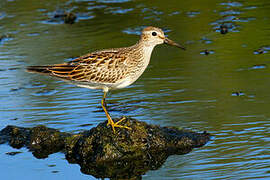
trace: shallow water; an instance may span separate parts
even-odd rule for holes
[[[182,51],[176,48],[163,45],[155,48],[148,68],[141,78],[130,87],[112,92],[108,99],[113,117],[128,115],[146,122],[163,126],[174,126],[187,128],[197,131],[207,130],[214,135],[210,143],[188,154],[169,157],[164,165],[158,170],[150,171],[143,175],[143,179],[243,179],[270,178],[270,113],[269,109],[270,95],[269,61],[270,45],[270,5],[268,0],[226,1],[227,0],[186,1],[172,0],[169,4],[165,1],[97,0],[56,1],[12,0],[1,0],[0,5],[0,62],[0,128],[10,125],[29,127],[41,125],[57,128],[63,131],[76,132],[94,127],[106,118],[100,104],[102,91],[83,89],[52,78],[25,72],[25,66],[59,63],[98,49],[131,45],[137,41],[140,30],[147,25],[162,27],[170,38],[186,46],[188,51]],[[0,166],[1,176],[5,179],[48,179],[96,179],[91,176],[82,174],[78,165],[69,164],[63,159],[64,155],[59,153],[52,155],[47,159],[41,160],[36,159],[25,149],[13,149],[6,145],[0,145]],[[78,17],[74,24],[65,24],[61,21],[50,21],[55,13],[61,11],[74,12]],[[220,34],[220,25],[228,26],[228,33]],[[15,151],[23,152],[11,157],[5,153]],[[204,54],[206,50],[210,51],[208,55]]]

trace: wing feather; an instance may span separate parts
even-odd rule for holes
[[[123,71],[125,65],[125,61],[128,57],[123,54],[119,53],[119,51],[115,50],[109,50],[107,51],[103,50],[103,51],[91,53],[77,58],[67,63],[51,65],[47,66],[29,66],[27,69],[28,71],[33,72],[45,74],[57,77],[62,79],[74,81],[102,82],[106,81],[112,83],[116,81],[123,76],[117,76],[116,74]]]

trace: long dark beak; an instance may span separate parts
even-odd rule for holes
[[[164,43],[170,45],[175,46],[184,50],[186,50],[186,48],[181,45],[180,45],[177,43],[167,38],[165,38],[164,41]]]

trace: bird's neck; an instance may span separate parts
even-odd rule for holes
[[[130,66],[135,66],[140,67],[144,66],[146,68],[150,61],[151,55],[153,50],[155,46],[149,43],[147,43],[141,39],[134,45],[124,49],[124,54],[128,54],[129,57],[132,57],[127,59],[127,64]],[[144,69],[143,67],[142,69]]]
[[[134,45],[139,52],[140,50],[141,55],[142,53],[143,58],[145,58],[149,60],[150,60],[151,55],[153,50],[156,45],[155,44],[153,45],[152,43],[145,41],[142,39],[140,39],[137,44]]]
[[[132,77],[128,83],[128,84],[132,84],[134,82],[140,77],[147,67],[150,61],[151,55],[152,52],[155,46],[149,46],[149,45],[144,43],[144,42],[139,41],[134,45],[128,48],[127,48],[130,58],[127,58],[126,64],[127,62],[128,66],[132,67],[130,72],[130,76]]]

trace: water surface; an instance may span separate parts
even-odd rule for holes
[[[268,0],[227,1],[226,0],[186,1],[173,0],[169,3],[165,1],[119,0],[71,0],[67,1],[1,0],[0,5],[0,84],[0,128],[10,125],[29,127],[44,125],[70,132],[77,132],[94,127],[105,119],[105,115],[100,105],[102,94],[101,90],[91,90],[80,88],[52,78],[25,72],[25,66],[59,63],[98,49],[133,45],[139,38],[138,34],[143,27],[151,25],[163,28],[170,38],[186,46],[188,51],[182,51],[176,48],[163,45],[155,48],[148,68],[141,78],[130,87],[112,92],[108,99],[113,117],[128,115],[146,122],[163,126],[183,127],[198,131],[208,130],[214,136],[209,144],[188,154],[169,157],[164,165],[159,170],[147,172],[143,179],[242,179],[270,178],[270,113],[269,109],[270,95],[269,61],[270,45],[270,5]],[[78,165],[67,164],[63,154],[55,154],[44,160],[34,159],[26,149],[17,150],[1,144],[0,162],[1,176],[5,179],[32,179],[36,178],[49,179],[95,179],[94,177],[82,174]],[[60,11],[73,12],[78,16],[74,24],[65,24],[61,21],[50,21],[55,13]],[[11,157],[5,153],[19,150],[21,153]],[[226,26],[227,33],[221,34],[220,25]],[[205,50],[210,52],[207,56]]]

